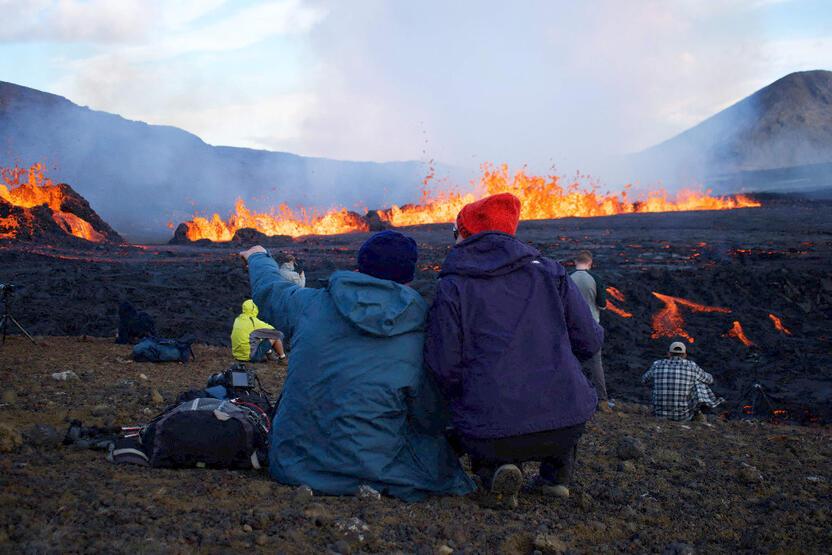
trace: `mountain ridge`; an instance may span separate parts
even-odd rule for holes
[[[322,210],[337,205],[355,207],[359,205],[384,206],[415,201],[428,168],[428,163],[417,161],[374,162],[337,160],[275,151],[209,144],[193,133],[173,126],[151,124],[78,105],[62,96],[15,84],[0,81],[0,165],[47,163],[53,180],[71,183],[112,226],[131,239],[162,240],[170,234],[165,226],[168,221],[180,221],[198,211],[228,213],[238,197],[244,198],[251,209],[264,211],[282,202]]]

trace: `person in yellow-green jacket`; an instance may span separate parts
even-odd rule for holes
[[[253,300],[248,299],[242,303],[242,313],[235,319],[231,334],[232,354],[238,361],[253,362],[263,362],[269,359],[276,359],[279,365],[288,366],[288,360],[283,347],[284,334],[267,323],[257,318],[259,311]]]

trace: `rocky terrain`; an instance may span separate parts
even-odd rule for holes
[[[832,249],[831,204],[772,200],[762,208],[717,212],[646,214],[522,223],[518,235],[554,259],[565,260],[584,247],[594,251],[599,274],[622,294],[623,301],[610,297],[611,302],[631,315],[628,319],[608,310],[601,320],[607,331],[604,356],[609,390],[616,399],[644,402],[649,394],[638,379],[653,360],[663,355],[674,335],[655,335],[653,319],[668,307],[654,292],[732,311],[704,314],[679,304],[692,358],[715,376],[717,393],[729,399],[723,410],[736,418],[753,403],[751,387],[760,382],[774,404],[754,406],[758,416],[769,416],[771,409],[786,410],[779,418],[801,423],[832,422],[832,279],[829,272]],[[249,290],[247,278],[235,254],[243,244],[209,246],[94,246],[84,249],[62,249],[24,245],[0,247],[0,282],[17,284],[12,308],[19,321],[33,333],[46,336],[115,336],[118,302],[128,300],[155,317],[159,333],[168,337],[192,333],[205,343],[227,346],[230,326]],[[291,252],[302,260],[309,286],[321,287],[333,269],[354,269],[356,249],[369,234],[359,233],[281,241],[271,251],[277,256]],[[419,243],[421,257],[414,287],[430,301],[439,270],[453,239],[448,224],[406,229]],[[734,321],[739,322],[751,345],[729,334]],[[777,331],[769,314],[779,317],[789,333]]]
[[[196,361],[187,365],[134,363],[129,360],[130,346],[114,345],[110,339],[47,337],[36,350],[22,337],[11,337],[0,352],[0,551],[8,553],[106,552],[111,553],[215,553],[242,550],[269,553],[339,552],[490,553],[826,553],[832,540],[832,445],[829,427],[812,428],[716,418],[707,423],[671,423],[646,416],[642,406],[622,403],[616,413],[596,415],[581,443],[575,483],[568,499],[550,499],[534,493],[523,494],[518,510],[509,513],[480,508],[472,498],[436,498],[410,505],[388,498],[320,497],[270,481],[265,473],[255,471],[167,470],[111,465],[101,452],[59,446],[69,420],[78,418],[88,425],[136,424],[147,420],[182,390],[202,385],[209,374],[223,369],[232,361],[226,348],[197,345]],[[266,387],[277,393],[283,377],[274,366],[257,365]],[[72,371],[78,379],[55,380],[52,373]],[[526,465],[527,478],[534,476],[534,465]]]

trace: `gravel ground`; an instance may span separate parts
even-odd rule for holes
[[[58,446],[69,420],[78,418],[88,425],[132,424],[148,420],[180,391],[202,385],[209,374],[224,369],[232,360],[223,347],[196,345],[196,361],[188,365],[132,363],[127,346],[114,345],[111,339],[42,337],[38,347],[12,336],[0,352],[0,551],[11,553],[107,552],[112,553],[227,552],[240,549],[269,553],[352,552],[465,553],[505,552],[646,553],[734,552],[759,553],[828,553],[832,544],[832,451],[829,427],[802,427],[736,420],[686,424],[659,421],[645,414],[643,406],[623,402],[615,413],[595,415],[580,445],[578,469],[570,498],[553,499],[530,493],[522,495],[517,511],[503,512],[482,509],[470,498],[436,498],[413,505],[390,499],[312,497],[269,480],[267,474],[258,471],[166,470],[111,465],[100,452]],[[282,379],[275,367],[260,365],[258,371],[268,388],[278,392]],[[72,370],[79,379],[57,382],[50,374]],[[531,464],[526,469],[529,480],[535,474]]]

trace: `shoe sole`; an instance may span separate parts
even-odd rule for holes
[[[522,485],[523,479],[522,473],[518,467],[514,465],[503,465],[496,471],[492,480],[491,494],[504,506],[511,508],[517,507],[517,496]]]

